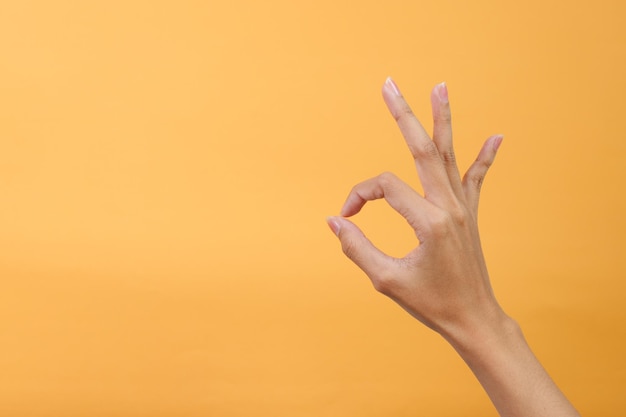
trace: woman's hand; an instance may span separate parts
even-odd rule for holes
[[[424,191],[423,197],[391,173],[385,173],[358,184],[351,191],[340,213],[344,217],[350,217],[359,212],[367,201],[383,198],[413,227],[420,244],[405,257],[400,259],[391,257],[378,250],[353,223],[341,217],[331,217],[327,221],[341,241],[344,253],[367,274],[376,289],[394,300],[416,318],[447,338],[472,327],[476,324],[499,318],[502,313],[493,295],[481,248],[477,225],[477,211],[481,185],[501,143],[503,136],[492,136],[485,142],[476,160],[461,180],[454,156],[450,111],[447,88],[442,82],[433,89],[431,98],[434,120],[434,130],[432,140],[414,115],[393,81],[388,78],[383,87],[383,97],[392,115],[397,122],[413,157]]]
[[[477,223],[477,212],[481,185],[501,143],[503,136],[492,136],[485,142],[476,159],[461,180],[454,156],[448,93],[445,84],[436,85],[431,95],[434,123],[433,139],[429,137],[412,112],[392,80],[388,79],[383,88],[383,97],[399,127],[413,156],[424,191],[423,197],[391,173],[385,173],[356,185],[350,193],[341,211],[341,217],[328,217],[328,224],[339,238],[346,255],[368,275],[376,289],[394,300],[416,318],[445,337],[469,366],[490,397],[501,416],[570,417],[579,415],[548,375],[529,348],[518,325],[503,312],[493,294],[480,244]],[[404,258],[393,258],[378,250],[353,223],[345,219],[359,212],[366,202],[380,198],[384,199],[405,218],[416,234],[420,244]]]

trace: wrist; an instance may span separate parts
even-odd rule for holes
[[[520,327],[517,322],[506,314],[496,303],[492,308],[480,315],[441,332],[442,335],[469,365],[482,357],[492,355],[497,351],[508,351],[521,343],[525,344],[525,340]]]
[[[551,416],[580,416],[554,383],[539,362],[528,345],[517,322],[504,313],[498,306],[488,315],[482,314],[463,324],[441,333],[467,364],[480,382],[501,416],[532,416],[536,417]]]

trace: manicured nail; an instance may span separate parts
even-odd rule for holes
[[[501,135],[496,135],[493,141],[493,147],[494,151],[497,151],[501,144],[503,139],[503,136]]]
[[[333,232],[334,234],[338,236],[341,228],[340,224],[336,218],[330,216],[326,218],[326,220],[328,225]]]
[[[402,95],[399,89],[391,77],[389,77],[386,79],[385,86],[387,88],[396,95],[401,97]]]
[[[449,103],[447,86],[445,82],[443,82],[437,85],[437,91],[439,98],[443,104],[447,104]]]

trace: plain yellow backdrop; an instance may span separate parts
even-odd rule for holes
[[[420,189],[410,156],[380,97],[382,82],[391,74],[425,125],[430,126],[429,91],[444,79],[449,85],[459,162],[463,169],[471,163],[485,137],[500,132],[506,137],[483,189],[480,218],[483,243],[495,291],[506,311],[520,322],[530,343],[554,379],[584,415],[618,416],[626,407],[626,335],[625,187],[626,6],[619,0],[584,2],[549,1],[286,1],[3,1],[0,11],[0,416],[361,416],[493,416],[497,415],[473,375],[445,342],[374,291],[363,273],[345,258],[323,219],[336,213],[354,183],[388,170]],[[355,219],[382,249],[400,256],[416,243],[405,223],[382,202],[374,202]]]

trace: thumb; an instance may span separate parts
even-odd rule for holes
[[[371,280],[375,283],[380,279],[385,271],[389,272],[393,266],[393,259],[375,247],[372,243],[354,223],[342,217],[334,216],[327,218],[327,222],[332,231],[337,235],[341,243],[342,249],[345,255],[350,259],[369,276]]]

